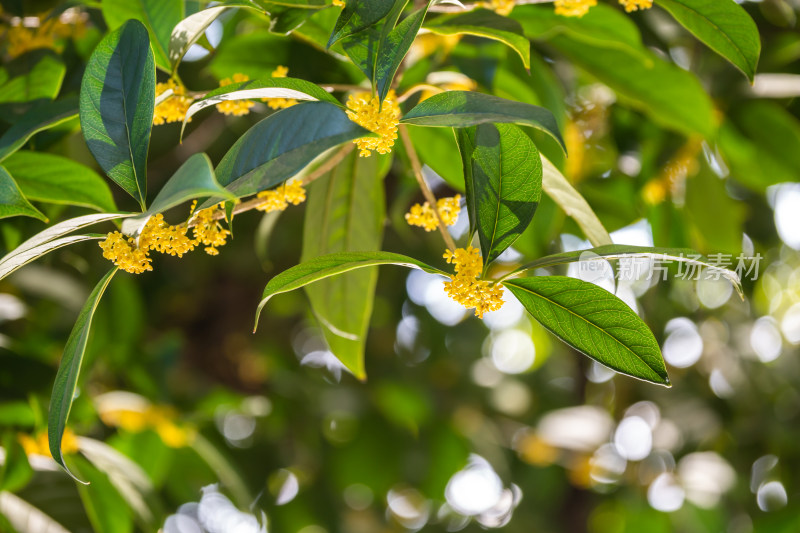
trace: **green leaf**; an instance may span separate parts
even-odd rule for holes
[[[349,36],[342,41],[342,47],[355,66],[364,73],[374,89],[377,85],[378,63],[380,57],[386,55],[391,56],[393,52],[385,50],[389,35],[395,30],[395,26],[408,0],[394,0],[392,9],[383,17],[372,25],[361,31]],[[404,39],[403,35],[395,34],[394,40],[398,42]],[[386,70],[386,64],[391,61],[384,60],[384,70]]]
[[[441,16],[426,24],[425,28],[438,35],[455,35],[464,34],[482,37],[502,42],[514,50],[521,58],[525,67],[530,69],[530,43],[518,21],[500,15],[488,9],[480,8],[463,13]]]
[[[753,82],[760,54],[761,44],[758,29],[755,23],[745,10],[733,0],[657,0],[657,4],[666,10],[682,25],[704,43],[735,66]]]
[[[329,253],[361,251],[379,251],[382,243],[385,203],[382,178],[388,171],[391,158],[387,156],[361,158],[354,149],[329,175],[313,182],[308,189],[308,204],[305,210],[302,263]],[[365,380],[364,349],[373,303],[378,273],[377,267],[350,272],[306,286],[312,309],[320,324],[331,352],[359,379]]]
[[[273,296],[301,288],[311,283],[354,270],[379,265],[395,265],[419,269],[429,273],[447,275],[449,274],[410,257],[394,253],[378,251],[376,252],[347,252],[335,253],[317,257],[311,260],[292,267],[272,278],[265,288],[256,315],[256,327],[262,309]]]
[[[184,17],[184,8],[182,0],[103,0],[101,4],[102,12],[110,30],[115,30],[125,24],[132,19],[139,21],[145,26],[150,36],[156,63],[159,67],[168,72],[172,71],[169,52],[171,41],[171,34],[174,27],[179,24]]]
[[[5,168],[0,165],[0,219],[17,216],[26,216],[36,218],[47,223],[47,218],[38,210],[29,203],[15,181]]]
[[[100,211],[113,212],[117,210],[110,190],[104,179],[93,170],[68,158],[44,152],[20,151],[8,158],[4,163],[5,168],[11,173],[25,196],[32,200],[51,203],[84,206]]]
[[[146,195],[146,165],[155,99],[155,67],[146,29],[139,21],[131,20],[104,38],[98,45],[88,62],[80,90],[80,119],[84,137],[90,150],[103,170],[144,208]]]
[[[648,327],[635,312],[616,296],[593,284],[573,278],[558,276],[548,276],[506,280],[504,284],[536,320],[570,346],[602,364],[618,372],[653,383],[669,386],[670,383],[658,343]]]
[[[529,126],[549,134],[565,149],[565,145],[558,128],[555,118],[550,111],[541,107],[509,100],[481,93],[468,91],[447,91],[433,96],[423,101],[413,108],[402,118],[401,122],[418,126],[451,127],[461,128],[488,123],[511,123]]]
[[[327,102],[310,102],[299,104],[277,112],[262,120],[241,136],[220,162],[216,169],[217,179],[227,190],[239,197],[249,195],[274,186],[293,176],[324,151],[337,145],[360,137],[374,134],[349,120],[344,111],[337,106]],[[209,200],[203,207],[211,205],[215,200]]]
[[[800,173],[800,121],[789,111],[777,103],[763,100],[757,100],[744,103],[730,113],[739,127],[759,148],[758,158],[764,157],[771,159],[792,172],[796,176]],[[797,181],[797,177],[790,181]]]
[[[8,431],[4,436],[2,440],[3,448],[5,452],[2,465],[0,468],[0,491],[16,492],[27,484],[33,475],[33,470],[30,465],[26,454],[19,442],[16,433]]]
[[[706,253],[722,253],[737,254],[741,251],[743,227],[747,217],[747,205],[740,200],[732,198],[727,191],[725,180],[719,178],[702,160],[699,173],[687,181],[684,216],[691,223],[693,246]]]
[[[588,203],[555,166],[546,157],[542,156],[543,170],[543,176],[542,185],[544,190],[567,215],[573,218],[593,246],[600,246],[612,244],[611,237]]]
[[[515,241],[531,222],[541,197],[542,187],[542,161],[536,146],[520,127],[512,124],[482,124],[475,127],[473,151],[466,158],[472,167],[472,172],[465,172],[468,212],[476,217],[476,227],[480,242],[485,265],[493,261]]]
[[[61,450],[61,442],[75,393],[81,365],[88,341],[92,320],[96,309],[102,295],[117,270],[115,267],[103,277],[93,290],[80,313],[66,344],[56,378],[51,398],[48,419],[48,428],[49,448],[52,456],[58,464],[62,466],[70,476],[79,481],[66,467]]]
[[[198,12],[193,14],[179,22],[172,30],[169,38],[168,53],[168,57],[171,67],[171,73],[174,75],[180,62],[190,47],[198,41],[203,35],[205,31],[211,24],[215,20],[229,7],[227,6],[216,6]]]
[[[41,99],[51,100],[55,98],[59,92],[66,72],[66,67],[61,59],[50,50],[37,50],[23,56],[9,63],[7,67],[3,69],[7,75],[15,71],[17,66],[22,67],[18,76],[11,75],[10,79],[0,85],[0,103],[17,103],[28,102]]]
[[[211,161],[205,153],[198,153],[190,157],[173,175],[164,185],[146,212],[139,216],[126,219],[122,225],[122,229],[125,234],[131,235],[136,234],[152,215],[164,212],[180,204],[196,198],[212,196],[235,200],[235,196],[227,191],[217,182]]]
[[[694,250],[687,248],[644,247],[640,246],[610,244],[589,249],[560,253],[543,257],[526,264],[503,277],[502,280],[514,278],[538,268],[544,268],[576,262],[601,259],[608,260],[631,258],[655,259],[678,262],[695,265],[717,271],[724,277],[729,280],[742,298],[744,297],[740,278],[736,272],[715,265]]]
[[[260,80],[251,80],[233,83],[216,89],[210,92],[204,97],[194,102],[188,109],[183,124],[183,128],[191,117],[204,108],[215,105],[224,101],[267,98],[281,98],[316,101],[325,101],[343,107],[339,101],[329,93],[314,83],[299,79],[288,78],[271,78]]]
[[[106,533],[131,533],[133,529],[133,520],[130,507],[106,474],[79,456],[73,458],[76,471],[86,479],[86,483],[78,486],[78,490],[86,513],[95,531]]]
[[[375,82],[379,100],[383,102],[391,87],[395,74],[419,32],[428,9],[428,2],[424,7],[415,11],[396,26],[381,43],[378,51],[375,72]]]
[[[78,115],[78,102],[76,98],[71,97],[60,100],[43,102],[31,108],[15,122],[0,138],[0,162],[19,149],[34,135],[39,132],[62,124]]]
[[[602,6],[597,5],[586,16],[572,19],[569,23],[574,30],[567,33],[553,32],[544,35],[540,33],[541,17],[547,17],[551,7],[527,6],[514,12],[514,17],[519,20],[529,37],[536,39],[544,38],[570,61],[592,75],[615,91],[623,102],[645,113],[662,125],[684,134],[690,135],[698,133],[708,138],[713,136],[716,125],[711,99],[695,75],[665,60],[642,46],[637,49],[630,47],[633,43],[629,35],[625,40],[613,39],[611,32],[606,35],[607,43],[597,42],[591,47],[581,33],[592,33],[593,27],[586,20],[591,21],[590,15]],[[608,24],[624,26],[631,23],[622,12],[610,8],[605,10],[604,19]]]
[[[392,10],[395,4],[395,0],[347,0],[346,5],[343,9],[337,21],[328,43],[328,49],[338,41],[368,28],[388,15]]]
[[[26,264],[33,261],[46,254],[57,249],[73,244],[90,240],[100,240],[105,238],[105,235],[93,235],[77,235],[57,238],[20,251],[19,247],[0,259],[0,279],[4,278]]]

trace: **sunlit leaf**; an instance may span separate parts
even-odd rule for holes
[[[573,278],[558,276],[543,276],[508,280],[504,284],[536,320],[570,346],[602,364],[624,374],[654,383],[669,386],[670,382],[658,343],[649,328],[631,308],[616,296],[592,283]]]
[[[396,2],[395,0],[348,0],[337,21],[328,43],[328,47],[343,39],[360,31],[364,30],[388,15],[394,6]],[[404,4],[408,0],[402,0]]]
[[[142,23],[148,31],[154,54],[155,61],[158,66],[168,72],[172,71],[170,58],[171,36],[173,29],[184,18],[184,6],[182,0],[103,0],[101,4],[103,15],[110,29],[115,30],[133,19]]]
[[[78,101],[73,96],[59,100],[42,102],[31,108],[17,120],[13,124],[0,138],[0,162],[19,149],[32,137],[39,132],[59,125],[78,116]]]
[[[170,34],[168,50],[168,59],[171,65],[171,70],[174,75],[181,60],[191,46],[197,42],[203,35],[205,31],[228,7],[226,6],[216,6],[195,13],[187,17],[174,26]]]
[[[26,199],[16,182],[6,169],[0,166],[0,219],[5,218],[19,216],[26,216],[36,218],[42,221],[46,222],[47,218]]]

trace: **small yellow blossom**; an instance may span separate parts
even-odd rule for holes
[[[146,249],[137,247],[134,239],[128,238],[119,232],[115,231],[107,235],[106,239],[98,243],[103,251],[103,257],[111,261],[117,267],[127,272],[134,274],[139,274],[145,271],[152,271],[151,260],[148,255]]]
[[[262,101],[266,102],[269,107],[276,110],[290,107],[297,104],[297,100],[284,98],[262,98]],[[284,66],[278,66],[271,74],[271,78],[284,78],[288,76],[288,68]]]
[[[194,225],[193,230],[196,245],[206,245],[205,252],[210,255],[215,256],[219,254],[218,247],[222,246],[226,244],[226,238],[230,235],[230,231],[223,229],[219,221],[215,219],[215,212],[224,207],[224,202],[218,205],[199,211],[193,215],[191,221]],[[192,212],[197,202],[192,203]]]
[[[347,104],[347,114],[350,119],[365,128],[379,135],[378,137],[364,137],[354,141],[360,150],[360,156],[365,157],[370,156],[373,150],[381,154],[386,154],[390,152],[397,137],[397,132],[400,116],[400,109],[394,91],[389,92],[382,106],[377,97],[365,92],[350,95]]]
[[[555,0],[555,13],[562,16],[581,17],[587,13],[590,8],[597,5],[597,0]]]
[[[301,180],[293,180],[280,186],[275,189],[259,192],[257,198],[265,200],[255,208],[260,211],[268,212],[285,210],[289,204],[298,205],[306,200],[306,192]]]
[[[241,116],[248,114],[255,103],[249,100],[231,100],[229,101],[223,101],[216,105],[218,111],[226,115]],[[224,87],[233,83],[247,81],[250,79],[248,75],[237,73],[231,78],[226,78],[220,81],[220,87]]]
[[[429,203],[425,201],[424,205],[416,204],[411,207],[409,212],[405,215],[405,219],[409,225],[422,227],[428,232],[436,230],[438,226],[438,221],[434,212]],[[437,208],[444,223],[448,226],[452,226],[457,220],[460,210],[460,194],[450,198],[442,198],[437,201]]]
[[[479,279],[482,268],[482,259],[478,249],[469,246],[465,249],[461,248],[452,251],[448,250],[443,257],[450,263],[454,264],[455,274],[450,276],[450,281],[444,284],[446,293],[454,300],[467,308],[474,308],[476,317],[482,318],[485,312],[495,311],[501,308],[503,304],[503,288],[501,283]]]
[[[162,214],[157,214],[150,218],[139,239],[139,247],[145,249],[180,257],[193,250],[195,246],[195,242],[187,236],[187,228],[186,224],[177,225],[175,226],[167,224],[164,220]]]
[[[137,433],[149,429],[154,430],[166,445],[173,448],[179,448],[188,445],[194,435],[193,431],[188,428],[182,427],[175,423],[177,416],[175,410],[168,407],[149,405],[144,410],[124,409],[113,409],[100,412],[100,417],[104,424],[114,427],[118,427],[130,432]]]
[[[345,0],[332,0],[332,5],[338,7],[345,7]]]
[[[49,440],[47,430],[43,430],[34,435],[30,435],[22,433],[18,434],[18,441],[28,456],[37,455],[47,457],[52,457],[49,447]],[[62,454],[67,455],[77,453],[79,449],[77,438],[70,428],[66,428],[62,437],[61,446]]]
[[[81,34],[84,28],[82,18],[66,12],[62,16],[68,18],[72,25],[64,23],[59,16],[40,21],[37,26],[25,26],[21,24],[9,27],[5,36],[7,43],[7,52],[10,57],[14,58],[34,49],[46,48],[55,49],[57,40],[74,34],[77,36]]]
[[[155,107],[154,113],[153,124],[158,125],[174,122],[182,122],[186,116],[186,114],[193,101],[191,98],[187,97],[185,87],[176,83],[172,78],[165,83],[158,83],[156,86],[156,95],[157,97],[172,88],[173,94],[168,98]]]
[[[492,10],[501,15],[509,15],[512,11],[515,4],[515,0],[487,0],[483,2],[478,2],[476,5],[479,7],[485,7]]]
[[[653,4],[653,0],[619,0],[619,3],[624,6],[625,12],[630,12],[642,9],[642,10],[651,8]]]

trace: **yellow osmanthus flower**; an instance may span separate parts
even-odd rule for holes
[[[34,435],[19,433],[17,437],[20,444],[25,452],[27,456],[36,455],[47,457],[52,457],[49,448],[49,440],[47,430],[43,430]],[[77,453],[79,449],[77,438],[70,428],[66,428],[63,433],[61,445],[62,453],[66,455]]]
[[[422,227],[426,231],[430,232],[436,230],[438,226],[438,221],[434,212],[429,203],[425,202],[424,204],[416,204],[411,207],[409,212],[405,214],[405,219],[409,225]],[[437,201],[437,208],[445,225],[452,226],[457,220],[460,210],[460,194],[450,198],[442,198]]]
[[[187,228],[186,224],[176,225],[170,225],[164,221],[162,214],[155,214],[148,222],[139,239],[139,247],[148,250],[153,250],[158,252],[180,257],[194,249],[196,243],[187,236]]]
[[[5,37],[7,41],[7,52],[10,57],[14,58],[34,49],[45,48],[56,49],[56,40],[73,35],[80,35],[84,29],[83,22],[80,16],[72,16],[66,11],[62,16],[70,19],[71,24],[64,23],[60,17],[47,19],[39,22],[38,26],[27,27],[22,24],[8,27]]]
[[[400,116],[400,109],[394,91],[389,92],[382,106],[378,98],[366,92],[350,95],[347,104],[347,114],[350,119],[365,128],[379,135],[378,137],[366,137],[354,140],[360,151],[359,155],[363,157],[369,157],[373,150],[381,154],[390,153],[398,134],[397,133]]]
[[[269,107],[276,110],[290,107],[297,104],[297,100],[284,98],[262,98],[262,101],[266,102]],[[271,74],[271,78],[284,78],[288,76],[288,68],[284,66],[278,66]]]
[[[225,245],[227,237],[230,235],[230,231],[223,229],[219,221],[215,219],[215,213],[224,207],[224,202],[210,208],[204,209],[195,213],[191,220],[194,225],[193,230],[196,245],[202,245],[206,246],[204,249],[207,254],[214,256],[219,254],[218,247]],[[192,205],[191,210],[193,211],[197,202],[195,201]]]
[[[241,116],[248,114],[255,103],[249,100],[231,100],[229,101],[223,101],[216,105],[218,111],[226,115]],[[249,76],[239,73],[235,73],[232,78],[226,78],[220,81],[220,88],[231,84],[237,82],[249,81]]]
[[[338,7],[345,7],[345,0],[332,0],[332,5]]]
[[[255,208],[258,210],[266,212],[281,211],[285,210],[289,204],[298,205],[306,200],[306,191],[301,181],[297,180],[293,180],[274,189],[259,192],[257,198],[265,200]]]
[[[187,97],[185,87],[176,83],[172,78],[164,83],[158,83],[156,86],[156,95],[157,97],[172,88],[173,94],[168,98],[155,107],[153,122],[154,125],[160,125],[173,122],[182,122],[186,116],[186,114],[193,101],[190,97]]]
[[[619,0],[619,3],[624,6],[625,12],[630,12],[642,9],[642,10],[651,8],[653,4],[653,0]]]
[[[107,234],[106,239],[100,242],[99,245],[103,251],[103,257],[111,261],[117,267],[127,272],[134,274],[138,274],[148,271],[152,271],[151,259],[148,255],[147,250],[136,246],[135,239],[129,238],[117,231]]]
[[[562,16],[581,17],[587,13],[591,7],[597,6],[597,0],[555,0],[555,13]]]
[[[137,433],[149,429],[156,431],[164,443],[169,447],[178,448],[188,445],[194,436],[194,432],[188,428],[179,426],[176,422],[177,414],[173,408],[151,405],[143,410],[125,409],[115,409],[100,412],[100,418],[106,426],[118,427],[126,431]]]
[[[509,15],[514,8],[515,0],[489,0],[485,1],[476,3],[480,7],[485,7],[493,10],[497,13],[501,15]]]
[[[443,256],[449,263],[454,264],[455,274],[450,276],[450,281],[444,284],[445,291],[451,298],[467,308],[474,308],[476,317],[482,318],[485,312],[495,311],[501,308],[503,304],[503,288],[501,283],[479,279],[482,268],[482,259],[478,249],[469,246],[465,249],[459,248],[454,251],[448,250]]]

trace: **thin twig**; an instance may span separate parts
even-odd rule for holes
[[[411,141],[406,128],[404,124],[400,124],[398,128],[401,139],[411,162],[413,173],[419,184],[424,196],[431,207],[438,221],[438,227],[447,246],[453,251],[457,248],[452,237],[447,230],[443,219],[438,209],[437,202],[435,197],[425,181],[419,159]]]

